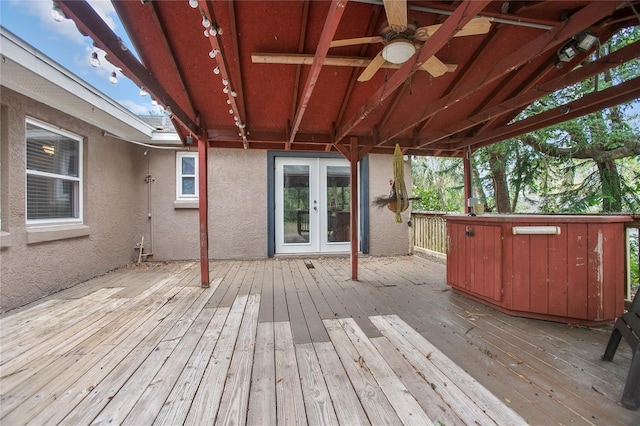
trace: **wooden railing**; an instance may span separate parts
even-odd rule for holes
[[[412,212],[411,217],[413,235],[413,242],[412,246],[415,251],[429,251],[446,254],[446,222],[443,217],[447,212]]]

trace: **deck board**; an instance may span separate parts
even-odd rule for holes
[[[612,326],[588,328],[508,316],[450,290],[444,283],[444,266],[421,258],[405,256],[389,258],[362,257],[359,281],[350,281],[350,259],[340,257],[210,261],[210,288],[201,288],[197,262],[152,263],[123,267],[0,317],[0,424],[68,425],[111,423],[139,425],[212,424],[429,424],[555,424],[640,425],[640,412],[624,409],[619,402],[632,354],[623,341],[613,362],[600,361]]]

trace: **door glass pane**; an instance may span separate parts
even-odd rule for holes
[[[283,205],[284,221],[283,225],[284,233],[284,243],[309,243],[309,166],[305,165],[283,165],[284,182],[283,187]]]
[[[327,180],[326,184],[327,196],[327,242],[350,242],[350,167],[346,166],[327,166]]]

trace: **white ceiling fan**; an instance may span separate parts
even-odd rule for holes
[[[422,44],[440,28],[441,24],[419,27],[415,24],[408,23],[407,14],[407,0],[384,0],[384,6],[388,24],[378,36],[364,37],[332,41],[331,48],[363,44],[383,43],[384,47],[371,61],[358,78],[361,82],[370,80],[380,68],[385,67],[386,63],[397,64],[402,64],[409,60],[422,46]],[[457,37],[484,34],[490,30],[491,22],[486,18],[474,18],[453,36]],[[455,69],[455,65],[447,65],[433,55],[423,63],[422,68],[434,77],[440,76]]]

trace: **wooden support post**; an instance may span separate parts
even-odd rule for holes
[[[473,206],[469,205],[472,194],[472,184],[471,161],[471,150],[469,146],[465,151],[463,158],[464,184],[464,212],[468,214],[472,212]]]
[[[198,165],[199,173],[198,177],[199,189],[199,223],[200,245],[200,258],[201,286],[205,288],[209,288],[208,242],[208,191],[207,186],[208,178],[207,174],[208,166],[208,151],[207,147],[208,143],[206,139],[198,138]]]
[[[349,154],[350,168],[350,221],[351,255],[351,267],[352,271],[351,276],[352,280],[358,280],[358,243],[359,239],[358,226],[358,165],[359,157],[357,137],[351,137],[350,142],[350,150]]]

